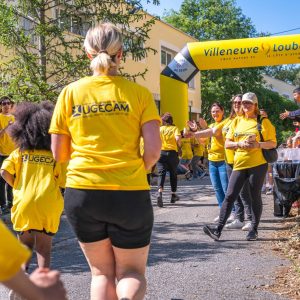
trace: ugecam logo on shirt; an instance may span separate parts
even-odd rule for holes
[[[39,164],[54,165],[54,158],[49,156],[29,154],[23,154],[22,157],[22,162],[24,163],[28,162],[29,163]]]
[[[118,113],[129,113],[129,105],[127,102],[123,101],[106,101],[108,102],[94,103],[84,104],[78,105],[74,105],[72,108],[72,116],[73,118],[82,117],[87,117],[102,114],[110,115]]]

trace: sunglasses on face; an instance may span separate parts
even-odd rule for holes
[[[236,105],[241,105],[242,102],[240,101],[233,101],[233,104]]]
[[[244,101],[243,100],[242,105],[253,105],[253,103],[249,101]]]
[[[12,104],[11,103],[7,101],[4,101],[0,104],[3,106],[8,105]]]

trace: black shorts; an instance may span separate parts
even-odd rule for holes
[[[36,232],[43,233],[49,236],[54,236],[55,234],[56,233],[48,232],[44,229],[43,230],[29,229],[30,230],[22,231],[16,231],[17,234],[21,236],[22,235],[26,232],[32,233]]]
[[[100,190],[93,190],[66,188],[65,195],[65,212],[70,223],[80,242],[86,243],[99,241],[108,238],[111,240],[112,245],[119,248],[130,249],[140,248],[149,245],[153,226],[153,210],[149,191],[122,191]]]

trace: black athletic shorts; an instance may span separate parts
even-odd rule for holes
[[[122,191],[100,190],[93,190],[66,188],[65,195],[65,212],[70,223],[80,242],[86,243],[99,241],[108,238],[111,240],[112,245],[119,248],[130,249],[140,248],[149,245],[153,226],[153,210],[149,191]]]

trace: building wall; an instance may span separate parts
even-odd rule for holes
[[[263,75],[264,80],[265,82],[265,86],[266,88],[278,93],[279,94],[291,100],[293,100],[293,91],[296,87],[295,85],[289,84],[281,80],[279,80],[267,75]]]
[[[147,87],[153,94],[159,108],[160,94],[160,72],[167,66],[161,63],[161,50],[165,51],[173,57],[189,42],[197,42],[197,40],[177,29],[161,21],[157,21],[152,27],[149,33],[149,38],[146,43],[157,51],[156,55],[151,52],[146,58],[140,61],[134,61],[129,57],[127,57],[125,63],[123,63],[124,71],[134,74],[134,73],[141,72],[146,68],[149,69],[144,78],[138,78],[137,82],[142,85]],[[194,84],[194,88],[189,88],[189,105],[192,119],[198,119],[198,115],[201,111],[201,98],[200,75],[200,71],[194,78],[193,82]]]

